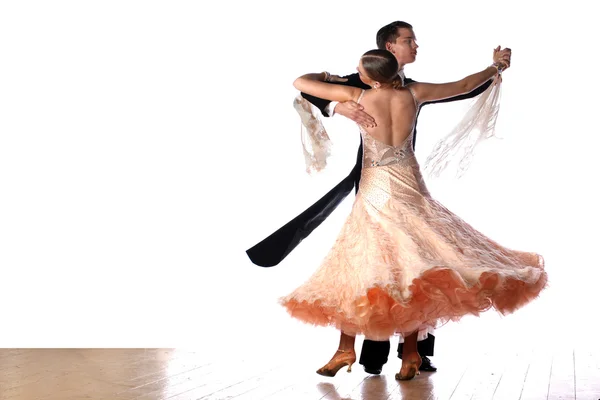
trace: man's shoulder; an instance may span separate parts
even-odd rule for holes
[[[349,75],[344,76],[342,77],[347,79],[347,81],[343,83],[349,86],[351,86],[360,88],[367,89],[370,87],[363,82],[362,81],[358,73],[354,73]]]
[[[358,73],[354,73],[347,75],[341,77],[348,79],[349,80],[353,80],[360,79]]]

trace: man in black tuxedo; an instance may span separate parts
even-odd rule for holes
[[[260,266],[269,267],[276,265],[282,260],[305,238],[322,223],[353,189],[358,190],[362,166],[362,138],[356,164],[350,174],[318,201],[302,213],[265,239],[246,251],[252,262]],[[403,80],[403,84],[407,85],[415,81],[405,77],[403,69],[405,65],[415,61],[418,47],[412,25],[402,21],[395,21],[381,28],[376,34],[377,48],[386,49],[395,55],[399,64],[399,75]],[[354,102],[338,103],[318,98],[302,93],[303,97],[320,109],[323,116],[330,117],[337,113],[365,126],[371,125],[376,121],[362,110],[362,106]],[[364,366],[366,372],[379,375],[383,366],[387,362],[390,349],[390,341],[373,341],[364,339],[359,363]],[[418,342],[418,351],[422,358],[421,371],[437,371],[429,358],[433,353],[435,337],[429,333],[426,339]],[[426,104],[449,102],[475,97],[487,89],[491,83],[491,80],[470,93]],[[361,81],[358,72],[344,77],[346,81],[339,84],[368,89],[371,88]],[[402,342],[398,348],[398,355],[401,359],[402,349]],[[413,139],[413,150],[416,142],[416,127]]]

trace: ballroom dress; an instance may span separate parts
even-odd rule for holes
[[[369,340],[388,340],[391,336],[430,331],[451,320],[457,320],[468,314],[476,315],[492,308],[503,314],[509,314],[536,298],[548,283],[543,258],[539,254],[508,249],[488,238],[432,198],[425,184],[412,146],[416,115],[411,133],[401,146],[392,146],[379,141],[359,127],[363,143],[362,168],[359,187],[353,206],[333,246],[318,269],[307,281],[280,301],[292,317],[314,325],[332,326],[349,335],[363,334]]]

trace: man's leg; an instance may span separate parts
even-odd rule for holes
[[[422,363],[419,369],[426,372],[434,372],[438,369],[434,366],[429,358],[433,356],[434,352],[434,347],[435,339],[434,335],[428,334],[427,338],[421,341],[417,342],[417,349],[419,354],[422,358]],[[402,358],[403,344],[404,343],[400,343],[398,347],[398,356],[400,359]]]
[[[362,348],[359,363],[364,366],[365,372],[373,374],[380,374],[383,366],[388,361],[388,357],[390,350],[390,341],[373,341],[365,339]]]

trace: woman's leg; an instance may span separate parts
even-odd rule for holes
[[[417,342],[418,332],[416,331],[411,334],[404,337],[404,341],[402,357],[402,366],[399,373],[395,375],[397,380],[408,380],[414,378],[415,375],[419,374],[418,370],[421,363],[421,358],[417,349]]]
[[[337,372],[343,367],[347,365],[348,367],[348,372],[351,372],[351,366],[356,360],[356,354],[354,348],[355,340],[355,336],[351,336],[341,332],[340,340],[338,349],[334,355],[328,363],[317,371],[318,374],[331,377],[336,375]]]

